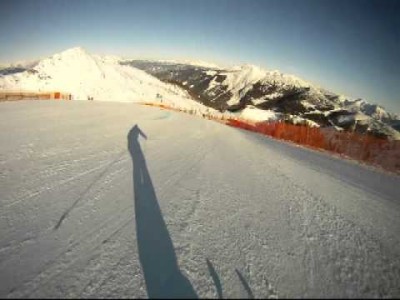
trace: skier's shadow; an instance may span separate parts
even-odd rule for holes
[[[128,135],[128,148],[132,158],[133,166],[134,204],[135,209],[136,231],[139,258],[144,276],[147,292],[149,298],[198,298],[196,293],[188,279],[182,274],[177,264],[177,260],[172,241],[161,212],[151,178],[148,171],[143,153],[138,139],[140,135],[147,140],[147,137],[136,124],[130,131]]]

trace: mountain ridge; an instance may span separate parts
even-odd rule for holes
[[[379,136],[400,139],[398,115],[387,112],[381,105],[371,104],[361,99],[351,99],[319,87],[294,75],[286,74],[276,70],[270,71],[254,65],[246,64],[226,69],[217,69],[178,64],[165,64],[161,62],[152,62],[139,60],[125,61],[122,64],[127,64],[143,70],[163,81],[175,84],[185,89],[196,99],[201,103],[221,111],[241,112],[249,108],[254,108],[268,112],[273,112],[280,115],[280,119],[294,123],[307,123],[312,122],[320,126],[333,126],[339,130],[350,130],[362,133],[369,133]]]
[[[163,101],[172,105],[178,105],[182,107],[204,109],[204,106],[190,99],[185,91],[175,86],[167,84],[141,70],[120,64],[120,58],[113,56],[102,56],[90,53],[81,47],[74,47],[53,55],[41,60],[29,68],[3,69],[0,73],[0,90],[34,90],[38,91],[55,90],[70,93],[75,100],[86,100],[90,98],[96,100],[132,102],[158,102]]]
[[[362,99],[350,99],[315,85],[294,75],[283,73],[277,70],[268,70],[250,63],[227,68],[190,61],[127,60],[116,56],[91,54],[82,47],[74,47],[28,65],[0,70],[0,90],[14,89],[39,90],[59,90],[72,93],[75,99],[85,100],[89,98],[96,100],[121,101],[142,101],[158,102],[162,101],[182,107],[212,110],[227,112],[256,121],[271,120],[281,120],[295,124],[302,123],[313,126],[332,126],[339,130],[348,130],[396,139],[400,139],[400,120],[398,115],[388,112],[380,105],[369,103]]]

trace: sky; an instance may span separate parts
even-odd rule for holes
[[[247,63],[296,75],[302,78],[334,92],[356,98],[360,97],[383,106],[393,112],[400,113],[400,1],[396,0],[186,0],[123,0],[0,0],[0,64],[45,57],[75,46],[80,46],[93,53],[118,55],[131,58],[196,59],[227,65],[235,65]]]

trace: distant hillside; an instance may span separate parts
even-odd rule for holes
[[[362,133],[368,133],[378,136],[400,139],[399,127],[399,117],[384,110],[381,106],[368,103],[362,99],[350,100],[345,97],[317,87],[306,81],[292,75],[284,74],[278,71],[268,71],[253,65],[245,65],[227,69],[212,68],[187,64],[159,61],[133,60],[120,63],[141,69],[163,81],[175,84],[187,90],[190,95],[200,103],[221,111],[229,111],[238,113],[247,112],[251,109],[260,115],[264,111],[266,120],[270,115],[293,123],[306,123],[318,126],[334,126],[339,130],[351,130]]]

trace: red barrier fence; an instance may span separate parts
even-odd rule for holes
[[[257,123],[246,120],[234,119],[225,119],[227,116],[221,115],[208,114],[202,112],[198,114],[205,118],[216,121],[222,122],[230,126],[255,132],[278,139],[289,141],[315,149],[328,151],[343,157],[349,158],[379,167],[400,174],[400,141],[380,138],[371,135],[345,131],[338,131],[331,127],[324,128],[318,127],[311,127],[304,125],[296,125],[284,122],[261,122]],[[193,110],[176,108],[171,107],[166,104],[152,103],[143,103],[146,105],[154,106],[162,108],[194,114]]]
[[[35,91],[0,91],[0,101],[6,101],[29,100],[70,100],[72,99],[72,95],[67,93],[48,91],[39,91],[41,92]]]
[[[324,150],[373,165],[382,167],[384,169],[400,173],[400,141],[396,141],[375,137],[371,135],[345,131],[337,131],[332,128],[309,127],[304,125],[295,125],[283,122],[269,122],[253,123],[232,119],[227,122],[228,125],[235,127],[260,133],[272,137],[289,141],[316,149]]]

